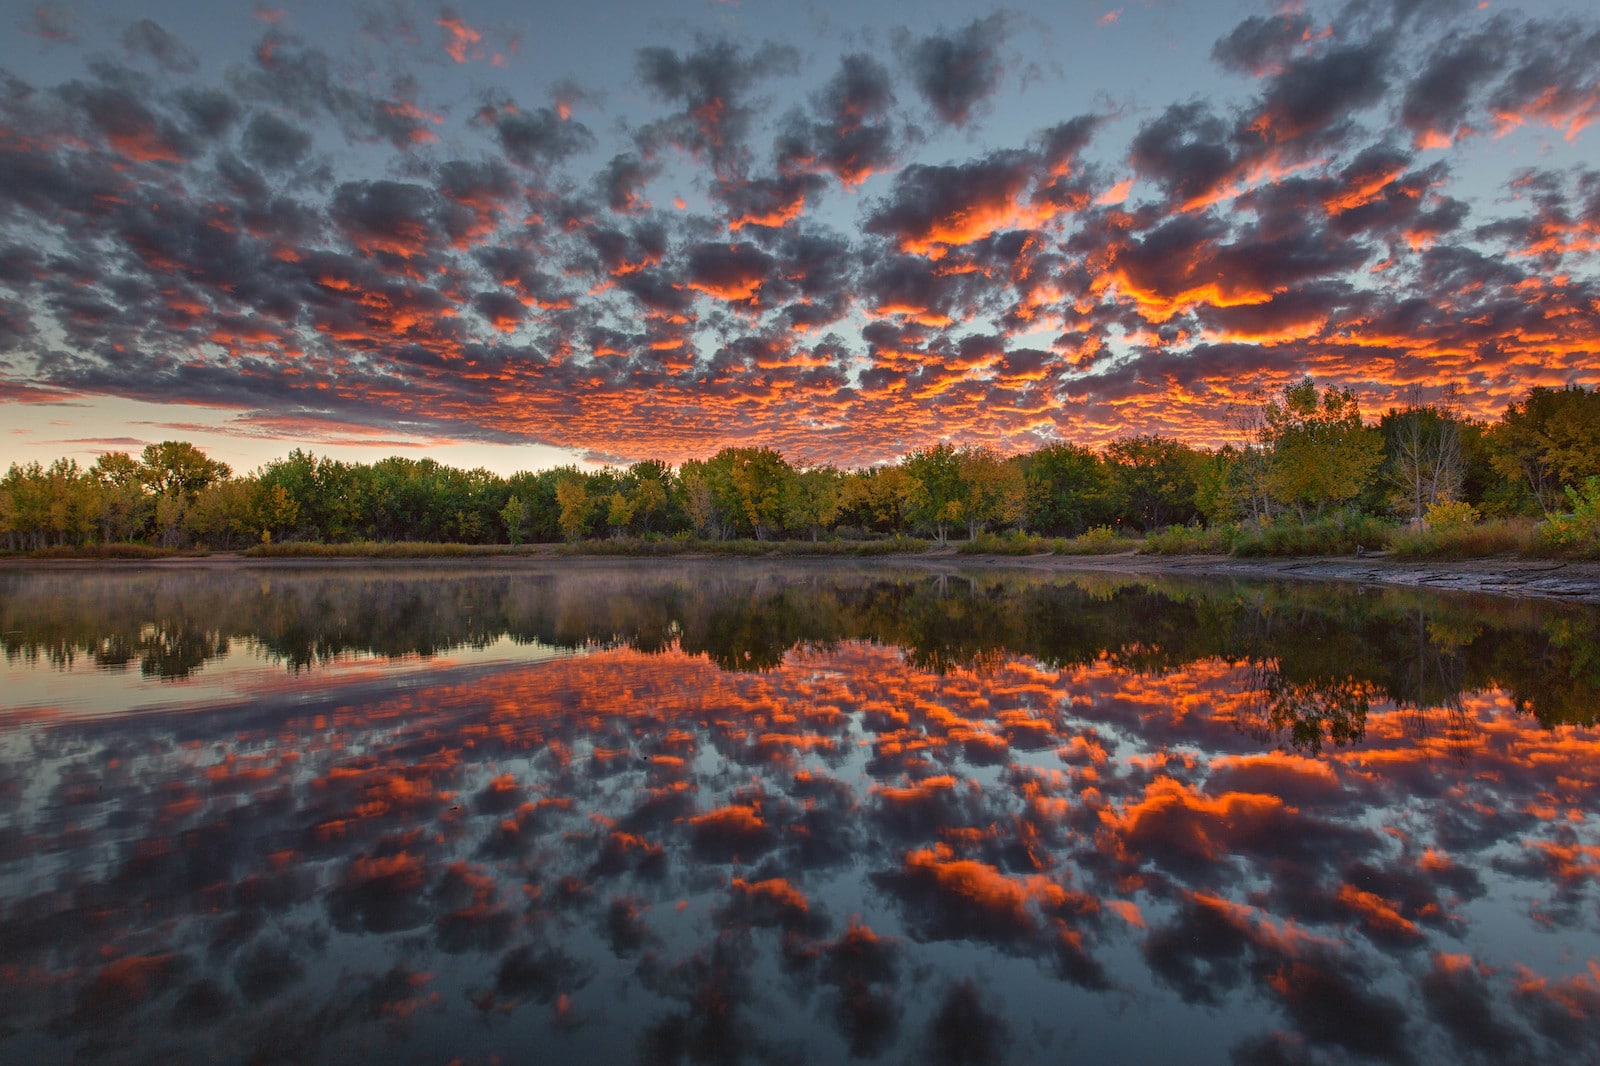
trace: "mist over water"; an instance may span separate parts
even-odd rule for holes
[[[1600,1057],[1600,733],[1600,611],[1393,590],[818,564],[518,568],[340,568],[0,574],[0,1061],[566,1062],[1512,1062]]]

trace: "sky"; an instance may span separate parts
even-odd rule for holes
[[[0,464],[94,455],[183,438],[243,471],[298,448],[364,462],[395,453],[505,472],[563,464],[705,457],[726,446],[775,446],[794,462],[866,466],[942,441],[1015,453],[1058,440],[1096,446],[1130,434],[1163,434],[1208,447],[1236,438],[1242,414],[1302,376],[1355,390],[1369,419],[1406,400],[1448,398],[1469,415],[1493,419],[1535,385],[1600,384],[1600,18],[1588,4],[1359,0],[1339,4],[818,2],[335,4],[118,3],[0,3]]]

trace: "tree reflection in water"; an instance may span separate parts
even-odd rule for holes
[[[380,570],[0,577],[0,636],[12,674],[95,664],[129,686],[190,684],[248,652],[279,664],[292,689],[268,681],[231,707],[91,718],[61,708],[0,717],[0,1059],[322,1061],[551,1058],[656,1062],[933,1059],[937,1061],[1506,1061],[1600,1056],[1600,835],[1592,809],[1600,742],[1591,731],[1600,685],[1594,612],[1408,592],[811,566],[720,566],[647,573],[627,566],[472,574]],[[447,654],[507,639],[586,654],[466,670]],[[344,684],[331,664],[377,655],[379,683]],[[383,678],[386,659],[436,658],[437,668]]]

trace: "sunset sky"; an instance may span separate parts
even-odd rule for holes
[[[876,463],[941,440],[1025,451],[1057,438],[1094,445],[1136,432],[1221,444],[1241,403],[1304,375],[1355,388],[1370,418],[1420,385],[1426,398],[1453,384],[1467,413],[1493,418],[1535,384],[1600,384],[1600,20],[1590,5],[1381,0],[1343,4],[1149,3],[734,2],[531,4],[468,1],[456,4],[10,3],[0,16],[0,462],[79,458],[179,437],[244,470],[298,447],[361,461],[396,453],[507,472],[575,461],[702,458],[727,445],[774,445],[795,462]]]

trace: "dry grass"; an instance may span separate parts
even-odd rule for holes
[[[1537,522],[1528,518],[1490,519],[1470,524],[1455,524],[1435,526],[1421,530],[1397,529],[1390,538],[1390,549],[1398,558],[1463,559],[1510,554],[1521,555],[1537,555],[1540,547]]]

